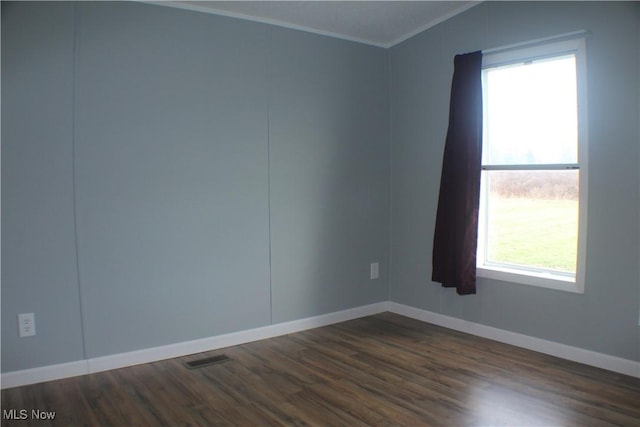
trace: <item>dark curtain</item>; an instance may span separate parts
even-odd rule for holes
[[[480,51],[456,56],[454,60],[454,72],[451,91],[449,124],[444,153],[433,247],[433,267],[432,280],[440,283],[445,287],[455,287],[459,295],[476,294],[476,259],[482,144],[482,55]]]

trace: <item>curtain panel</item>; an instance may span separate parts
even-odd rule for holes
[[[454,73],[452,82],[448,130],[445,145],[433,246],[432,270],[432,281],[441,283],[445,287],[455,287],[459,295],[476,294],[476,260],[482,148],[482,52],[478,52],[458,55],[454,58]]]

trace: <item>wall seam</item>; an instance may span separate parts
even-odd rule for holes
[[[74,236],[76,271],[76,276],[78,288],[78,297],[80,320],[80,324],[83,358],[88,359],[86,341],[85,319],[84,304],[84,296],[81,278],[79,249],[78,226],[77,184],[77,158],[76,154],[77,140],[77,114],[78,110],[77,103],[79,59],[78,61],[80,22],[79,4],[75,2],[74,7],[73,53],[72,90],[72,120],[71,139],[72,150],[71,155],[72,159],[72,195]]]
[[[391,47],[385,50],[386,57],[387,79],[388,130],[388,159],[389,163],[388,172],[388,228],[387,277],[387,285],[386,300],[390,301],[392,283],[393,243],[393,139],[393,113],[392,90]]]
[[[272,250],[272,220],[271,215],[272,211],[271,204],[271,116],[272,90],[273,86],[272,79],[272,30],[270,26],[266,26],[266,79],[267,83],[266,122],[267,133],[266,137],[267,147],[267,187],[268,209],[268,240],[269,248],[268,252],[269,272],[269,324],[273,325],[273,303]]]

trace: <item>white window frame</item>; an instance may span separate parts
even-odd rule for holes
[[[570,54],[575,54],[576,64],[578,119],[578,159],[576,164],[556,165],[556,170],[571,169],[579,169],[579,212],[576,272],[574,276],[543,270],[520,268],[516,266],[490,265],[485,264],[484,250],[486,239],[485,230],[486,224],[479,224],[477,276],[491,279],[576,293],[584,294],[586,260],[588,180],[588,164],[587,159],[588,145],[586,59],[586,41],[584,37],[533,45],[522,48],[512,48],[483,54],[483,70],[495,67]],[[539,169],[535,166],[519,165],[511,169],[508,166],[483,166],[483,170],[509,170]],[[480,204],[481,220],[486,209],[485,185],[483,185]]]

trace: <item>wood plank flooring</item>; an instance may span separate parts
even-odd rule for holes
[[[629,377],[453,331],[389,313],[385,313],[335,325],[191,356],[2,391],[3,426],[21,425],[102,426],[290,426],[640,426],[640,379]],[[186,369],[184,362],[219,354],[228,355],[230,361],[197,369]],[[54,421],[32,419],[32,410],[55,411]],[[27,414],[27,420],[8,420],[6,411],[13,409]]]

